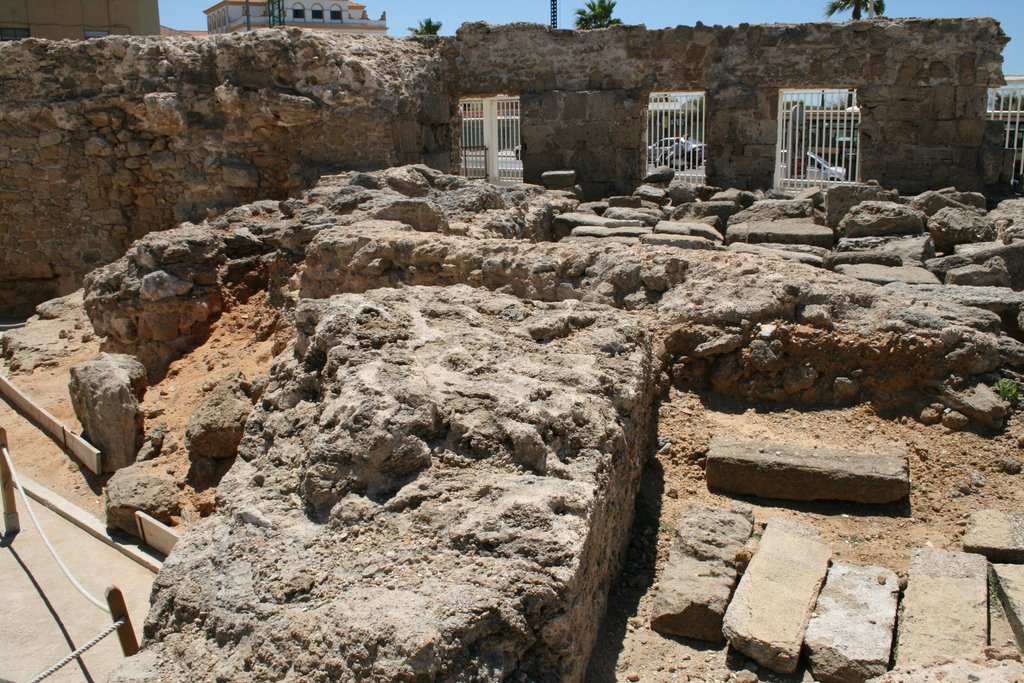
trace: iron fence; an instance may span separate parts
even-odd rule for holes
[[[779,129],[776,162],[775,187],[785,190],[797,190],[815,186],[826,188],[841,184],[859,182],[860,125],[861,117],[855,90],[841,89],[814,89],[810,90],[781,90],[779,98]]]
[[[990,120],[1004,122],[1004,146],[1013,152],[1013,178],[1021,178],[1024,174],[1024,86],[1010,86],[996,89],[990,89],[988,93],[987,114]]]
[[[703,91],[659,92],[650,93],[647,114],[647,167],[649,172],[660,166],[668,166],[674,169],[677,177],[696,184],[702,184],[705,179],[706,146],[705,141],[706,97]]]

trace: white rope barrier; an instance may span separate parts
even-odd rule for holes
[[[10,472],[13,485],[19,492],[30,517],[46,547],[70,583],[90,602],[105,613],[109,613],[109,608],[104,602],[97,599],[85,589],[73,575],[64,563],[46,535],[36,516],[29,499],[21,485],[8,450],[5,445],[1,450]]]
[[[46,670],[37,675],[28,682],[30,683],[38,683],[56,672],[63,667],[100,642],[123,625],[126,620],[122,618],[116,621],[95,637]]]

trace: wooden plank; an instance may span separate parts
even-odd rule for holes
[[[106,598],[112,619],[116,622],[120,619],[125,620],[117,629],[117,633],[124,656],[131,657],[139,652],[139,645],[121,590],[114,586],[110,586],[106,592]]]
[[[28,497],[40,503],[82,530],[142,566],[155,573],[161,568],[162,564],[157,558],[140,548],[117,541],[108,534],[105,524],[94,516],[41,485],[22,475],[18,478]]]
[[[4,535],[10,535],[17,534],[20,530],[19,520],[16,503],[12,474],[7,463],[7,457],[3,451],[7,451],[7,437],[5,429],[0,428],[0,466],[0,485],[4,522]]]
[[[58,420],[23,392],[6,377],[0,375],[0,392],[13,403],[15,407],[50,435],[54,440],[77,458],[91,471],[95,474],[102,474],[102,455],[100,451],[65,426]]]
[[[141,511],[135,511],[135,517],[139,535],[145,543],[166,556],[170,553],[179,538],[179,534],[170,527]]]

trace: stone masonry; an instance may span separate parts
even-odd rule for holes
[[[22,41],[0,45],[0,280],[0,312],[26,312],[36,303],[76,289],[85,273],[118,257],[135,238],[254,199],[296,196],[326,171],[376,169],[417,161],[447,171],[457,150],[456,104],[460,96],[508,93],[522,96],[525,180],[535,182],[550,168],[574,168],[587,195],[629,194],[642,178],[646,94],[658,90],[706,89],[709,183],[740,188],[769,187],[774,173],[779,87],[855,86],[862,111],[862,175],[907,192],[950,185],[975,190],[999,179],[1001,148],[991,145],[984,110],[986,88],[1001,84],[1001,49],[1008,39],[992,19],[884,20],[843,24],[698,26],[649,31],[640,25],[593,32],[554,31],[537,25],[465,25],[453,39],[400,40],[383,37],[322,35],[294,30],[205,38],[112,37],[87,42]]]

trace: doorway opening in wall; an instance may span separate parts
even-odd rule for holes
[[[826,188],[841,184],[859,182],[860,123],[861,118],[856,89],[806,89],[801,90],[781,90],[779,98],[779,129],[776,162],[775,185],[778,189],[797,190],[813,187]]]
[[[462,98],[458,104],[461,118],[461,174],[467,178],[484,179],[496,184],[513,184],[523,181],[520,100],[518,96],[501,95],[487,98]]]
[[[1019,180],[1024,176],[1024,85],[1016,85],[995,89],[990,89],[988,93],[987,114],[989,120],[1004,122],[1004,142],[1005,148],[1013,152],[1013,166],[1012,177]]]
[[[676,177],[697,184],[704,184],[706,155],[705,130],[706,97],[704,91],[680,91],[676,92],[656,92],[649,95],[647,114],[647,165],[648,173],[661,166],[668,166],[675,170]]]

